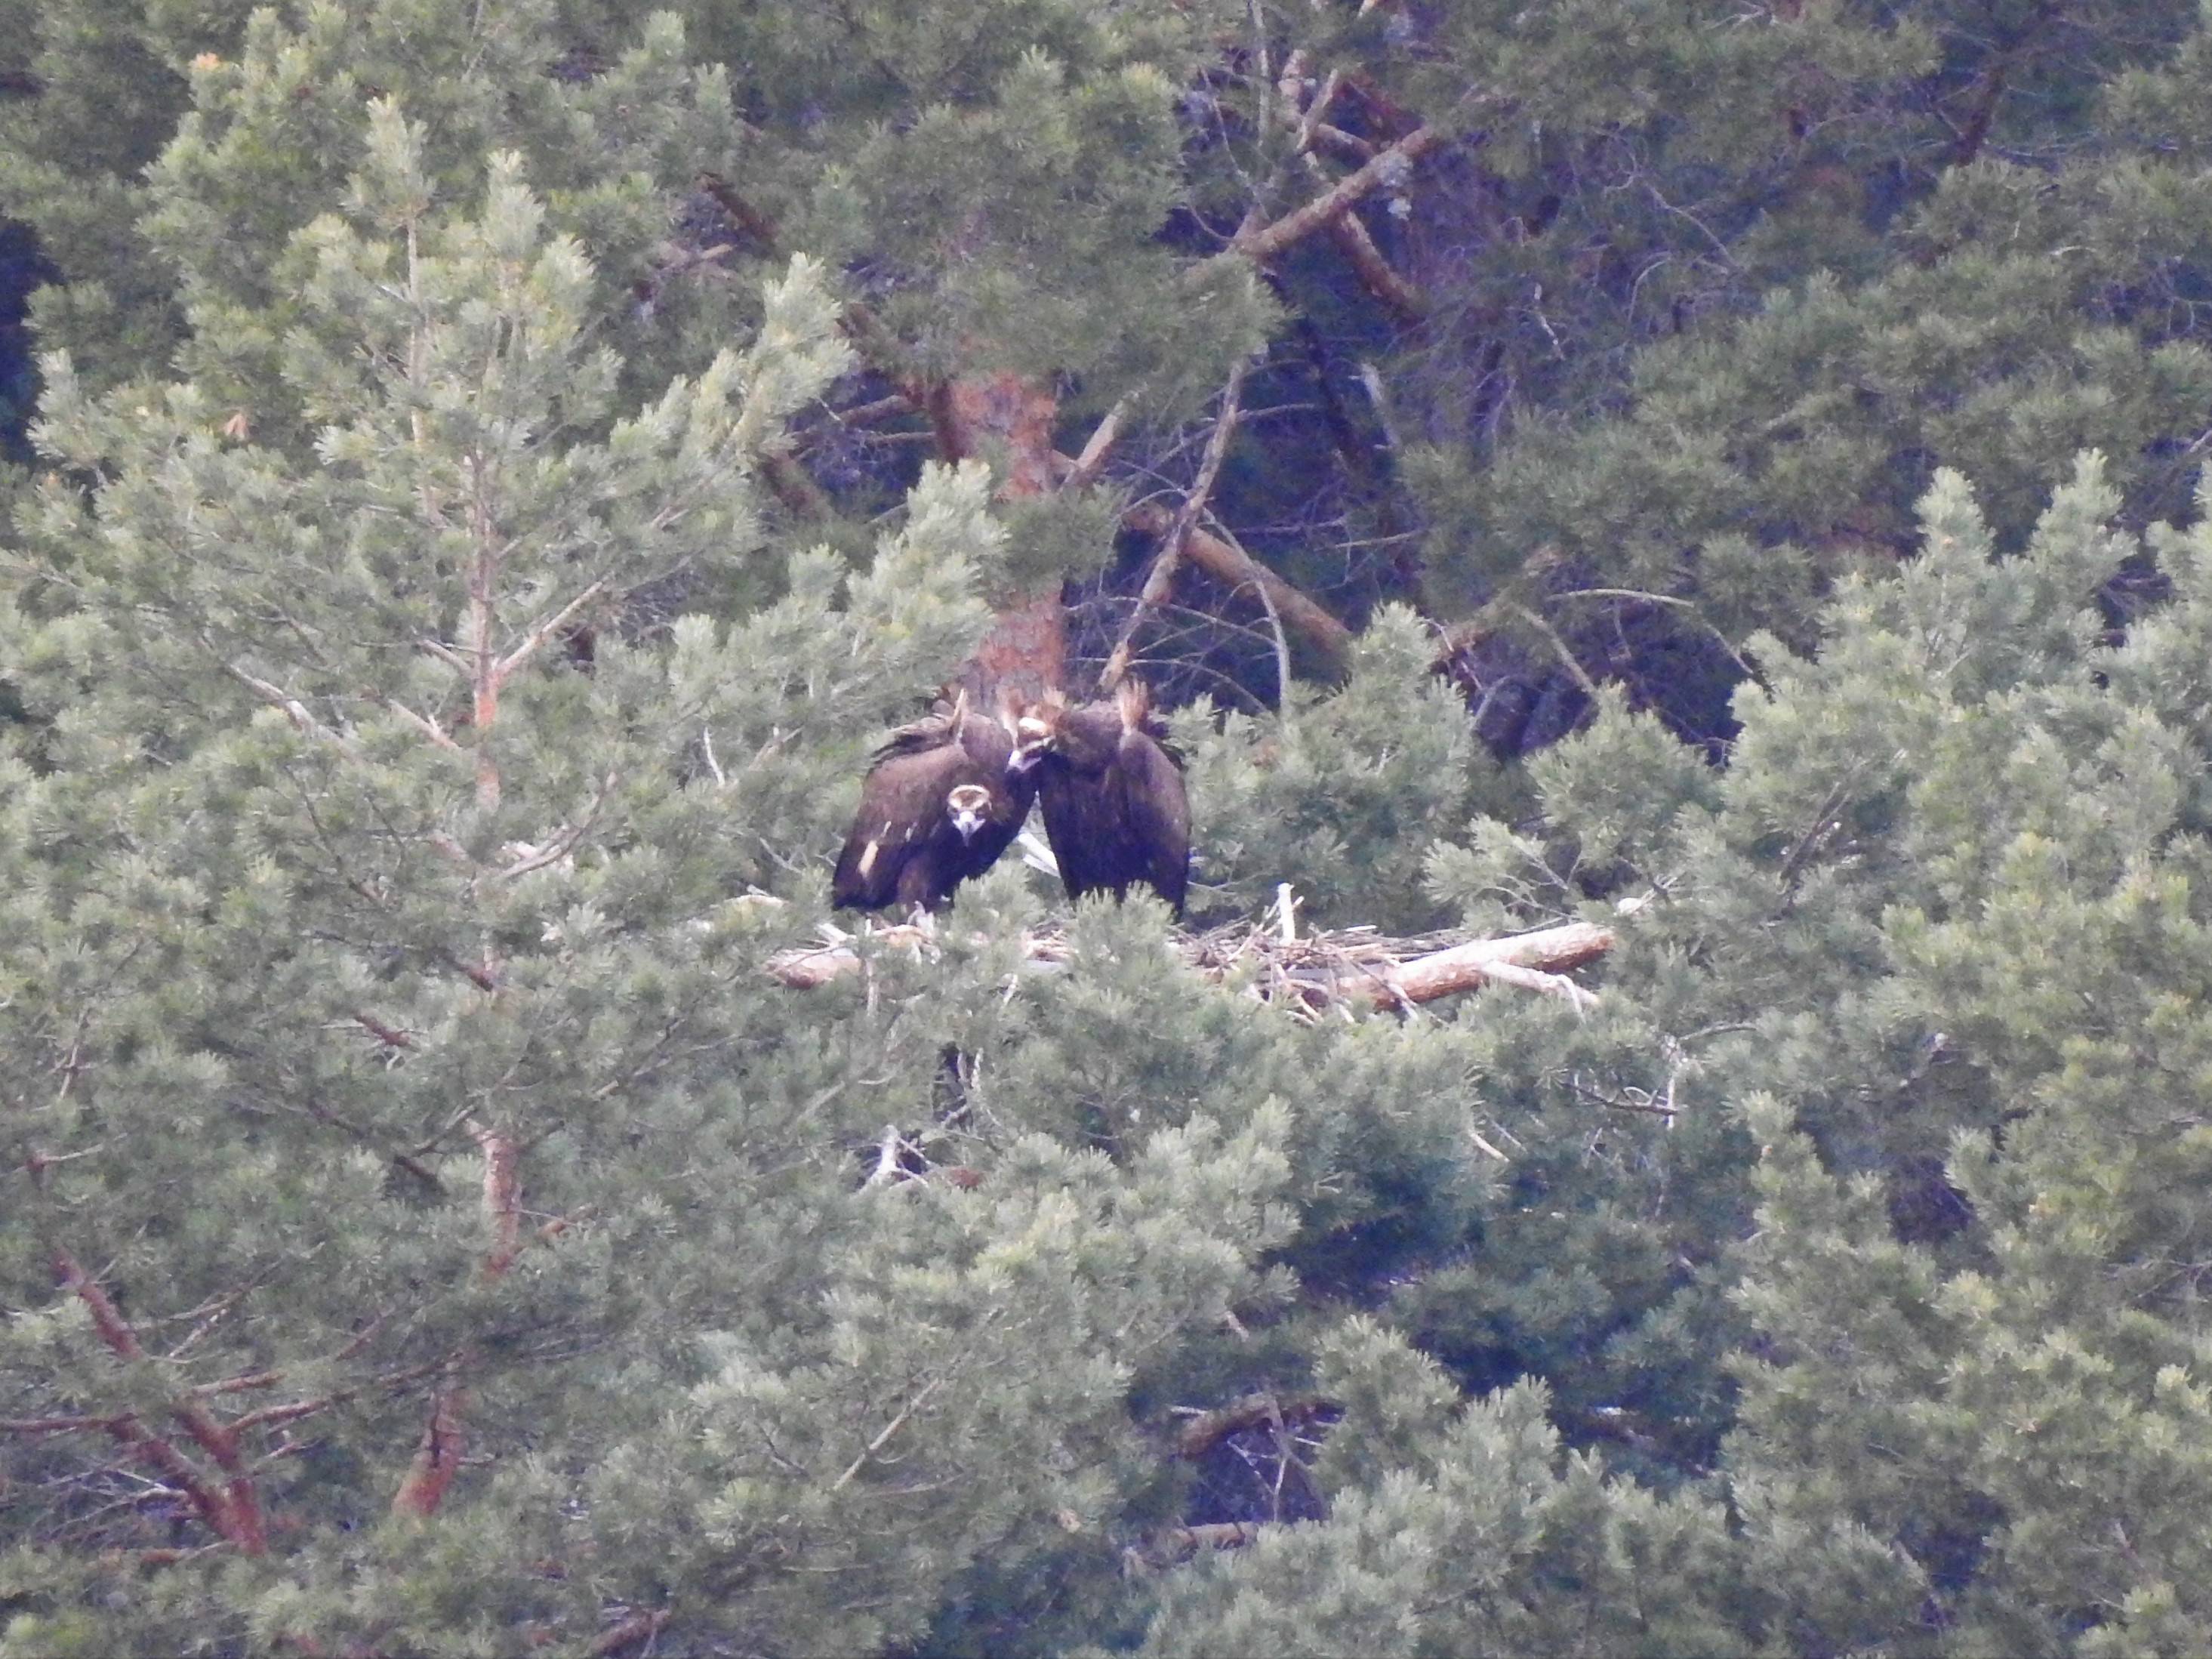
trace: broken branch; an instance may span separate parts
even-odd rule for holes
[[[1264,264],[1303,238],[1337,219],[1376,190],[1401,183],[1413,161],[1441,144],[1448,135],[1436,125],[1422,125],[1381,151],[1320,197],[1267,225],[1255,228],[1241,228],[1220,257],[1242,256]]]
[[[530,629],[517,646],[493,665],[492,676],[495,688],[503,686],[510,677],[554,634],[607,589],[605,578],[593,581],[550,617]]]
[[[1207,441],[1195,479],[1162,539],[1131,617],[1110,654],[1099,678],[1102,691],[1111,691],[1125,675],[1133,650],[1135,635],[1146,617],[1167,599],[1186,544],[1212,492],[1239,418],[1241,390],[1250,361],[1240,359],[1232,369],[1220,396],[1220,411]]]
[[[1349,658],[1352,630],[1316,601],[1261,564],[1232,544],[1194,526],[1183,538],[1183,555],[1209,576],[1231,590],[1249,585],[1258,590],[1285,626],[1320,654],[1332,674]],[[1142,501],[1132,505],[1124,514],[1124,523],[1145,534],[1164,536],[1176,517],[1162,502]]]
[[[1232,1434],[1267,1423],[1278,1427],[1340,1409],[1335,1402],[1317,1395],[1284,1397],[1264,1392],[1245,1395],[1221,1407],[1194,1413],[1184,1423],[1176,1434],[1176,1455],[1186,1460],[1200,1458]]]

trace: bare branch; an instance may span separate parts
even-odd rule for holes
[[[468,661],[452,647],[441,641],[428,637],[416,641],[416,648],[453,668],[465,676],[471,672]]]
[[[1271,1424],[1279,1429],[1288,1421],[1299,1420],[1338,1409],[1336,1402],[1319,1395],[1279,1396],[1272,1393],[1261,1392],[1245,1395],[1221,1407],[1191,1413],[1176,1434],[1176,1454],[1186,1460],[1201,1457],[1231,1435],[1262,1424]]]
[[[603,578],[590,584],[555,614],[530,630],[514,648],[494,665],[492,672],[496,685],[501,686],[555,633],[607,589],[607,580]]]
[[[1553,596],[1556,600],[1610,599],[1631,602],[1645,603],[1680,611],[1715,640],[1742,673],[1771,696],[1772,687],[1755,663],[1741,652],[1716,623],[1712,623],[1693,600],[1643,589],[1606,587],[1588,587],[1566,590]]]
[[[1238,360],[1220,394],[1220,410],[1209,436],[1194,482],[1164,536],[1134,608],[1100,676],[1102,690],[1112,691],[1127,672],[1136,635],[1146,617],[1168,598],[1186,540],[1211,495],[1238,421],[1241,389],[1249,366],[1249,359]]]
[[[1597,684],[1562,637],[1547,619],[1535,609],[1516,603],[1508,607],[1512,612],[1543,635],[1580,690],[1595,703],[1601,695]]]
[[[666,1624],[672,1615],[667,1609],[637,1613],[609,1628],[593,1641],[586,1651],[592,1659],[608,1659],[625,1649],[649,1640]]]
[[[514,878],[553,864],[568,854],[587,834],[617,781],[617,774],[608,773],[578,823],[498,872],[502,878]]]
[[[1194,526],[1182,538],[1183,556],[1213,580],[1233,590],[1248,585],[1258,591],[1281,622],[1323,657],[1330,672],[1340,669],[1350,654],[1352,631],[1318,602],[1262,565],[1230,541]],[[1131,505],[1122,520],[1139,532],[1164,536],[1176,516],[1160,501],[1144,501]]]
[[[1115,403],[1101,419],[1074,461],[1060,475],[1057,487],[1063,490],[1080,489],[1092,483],[1120,434],[1130,403],[1126,398]]]
[[[453,752],[463,752],[462,747],[434,719],[421,714],[389,697],[380,699],[385,708],[418,729],[439,748]]]
[[[889,1425],[872,1439],[863,1451],[833,1484],[832,1492],[842,1490],[855,1478],[869,1460],[880,1451],[942,1384],[944,1377],[933,1380],[920,1389]]]
[[[330,743],[350,757],[357,757],[355,750],[343,735],[318,721],[304,704],[277,686],[233,664],[226,665],[227,672],[266,702],[283,713],[295,727],[307,735]]]
[[[1366,228],[1357,216],[1347,213],[1333,222],[1331,233],[1369,291],[1408,322],[1419,320],[1429,310],[1427,299],[1419,288],[1397,273],[1376,247]]]
[[[399,1029],[392,1026],[362,1012],[354,1011],[350,1016],[353,1020],[386,1045],[397,1048],[408,1048],[414,1046],[412,1036]]]
[[[198,1399],[187,1397],[171,1401],[170,1413],[227,1479],[220,1487],[200,1473],[169,1442],[145,1430],[131,1413],[108,1420],[107,1430],[177,1485],[213,1531],[248,1555],[266,1553],[266,1530],[257,1489],[240,1457],[236,1431],[221,1423]],[[112,1352],[127,1361],[142,1362],[148,1358],[136,1334],[104,1290],[85,1273],[68,1250],[56,1249],[52,1259],[58,1279],[90,1312],[94,1329]]]
[[[1468,943],[1409,961],[1392,969],[1387,975],[1392,994],[1417,1004],[1471,988],[1488,981],[1528,985],[1525,977],[1515,977],[1516,970],[1540,970],[1546,982],[1532,988],[1553,989],[1553,981],[1559,970],[1583,965],[1607,953],[1618,940],[1613,929],[1596,923],[1574,922],[1528,933]],[[1577,1008],[1587,1006],[1591,994],[1576,986]]]
[[[1315,200],[1264,227],[1240,230],[1221,257],[1242,256],[1260,263],[1271,259],[1305,236],[1331,222],[1376,190],[1399,184],[1413,161],[1443,143],[1448,134],[1436,125],[1424,125],[1388,147]]]
[[[1154,1540],[1152,1557],[1162,1564],[1170,1564],[1203,1551],[1216,1551],[1242,1547],[1259,1539],[1264,1523],[1251,1522],[1230,1522],[1168,1528]]]

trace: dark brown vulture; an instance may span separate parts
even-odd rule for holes
[[[1188,873],[1188,810],[1180,763],[1161,740],[1165,732],[1151,714],[1146,690],[1136,681],[1124,681],[1113,698],[1071,709],[1053,696],[1025,711],[1017,724],[1016,772],[1034,773],[1045,827],[1065,888],[1071,897],[1108,890],[1121,899],[1133,882],[1146,882],[1181,915]]]
[[[963,691],[949,707],[899,731],[878,751],[862,788],[860,806],[832,877],[834,905],[866,908],[921,906],[933,911],[945,908],[959,883],[989,868],[1018,833],[1036,792],[1035,780],[1010,769],[1015,739],[1011,704],[993,718],[975,713]]]

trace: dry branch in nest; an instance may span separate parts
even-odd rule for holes
[[[1401,939],[1358,928],[1286,938],[1276,921],[1241,923],[1198,934],[1171,934],[1169,943],[1188,967],[1215,982],[1243,976],[1252,994],[1314,1014],[1333,1008],[1384,1006],[1407,1007],[1497,982],[1560,997],[1582,1012],[1595,1002],[1595,994],[1565,975],[1607,953],[1617,935],[1605,924],[1578,921],[1510,936],[1476,939],[1447,933]],[[830,945],[781,951],[765,964],[768,973],[793,988],[811,989],[860,971],[865,958],[856,944],[842,936]],[[1064,964],[1073,952],[1064,930],[1054,927],[1023,934],[1024,957],[1036,969],[1048,972]],[[940,943],[931,930],[899,924],[873,932],[876,945],[933,955]]]

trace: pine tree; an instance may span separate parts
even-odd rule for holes
[[[0,1650],[33,1652],[914,1651],[2185,1652],[2203,1645],[2197,1243],[2209,542],[2141,524],[2179,508],[2203,374],[2191,339],[2202,46],[2178,11],[1706,13],[965,3],[912,9],[345,6],[121,15],[68,2],[15,15],[7,173],[69,282],[45,296],[41,458],[4,542],[0,1005]],[[802,993],[762,970],[826,922],[826,872],[867,746],[958,669],[1009,599],[1095,569],[1124,533],[1104,634],[1161,660],[1165,595],[1244,617],[1260,657],[1176,717],[1195,799],[1203,909],[1256,921],[1287,881],[1313,925],[1488,933],[1580,917],[1618,940],[1587,988],[1524,978],[1446,1005],[1312,1011],[1188,967],[1152,901],[1071,906],[1012,860],[969,887],[920,952],[868,932],[849,978]],[[1577,664],[1592,725],[1521,769],[1485,754],[1437,661],[1436,617],[1458,607]],[[1641,605],[1739,694],[1724,769],[1681,744],[1572,619]],[[2051,468],[2085,440],[2110,448],[2044,508]]]
[[[626,412],[612,359],[584,329],[593,281],[508,157],[465,194],[433,182],[420,130],[384,106],[340,215],[301,232],[299,322],[283,344],[285,389],[320,430],[306,465],[238,432],[194,384],[94,396],[53,359],[41,440],[57,461],[15,567],[8,648],[31,717],[10,768],[10,1166],[6,1375],[23,1464],[9,1641],[41,1651],[179,1650],[196,1642],[503,1649],[520,1629],[582,1644],[617,1605],[658,1629],[673,1595],[665,1552],[638,1542],[654,1516],[687,1525],[689,1620],[863,1645],[913,1623],[986,1540],[1107,1502],[1126,1434],[1115,1379],[1150,1342],[1221,1316],[1272,1233],[1267,1119],[1226,1141],[1195,1124],[1123,1168],[1033,1145],[978,1199],[858,1190],[851,1146],[894,1121],[927,1121],[942,1012],[994,994],[982,964],[921,994],[795,1012],[757,969],[767,939],[824,901],[821,869],[792,854],[829,841],[866,732],[977,635],[979,573],[999,552],[979,469],[928,477],[866,572],[763,541],[754,506],[763,451],[847,361],[819,276],[803,260],[769,291],[753,342]],[[687,574],[732,605],[728,623],[687,617],[655,640],[603,629],[588,665],[562,650],[563,630],[597,605]],[[926,1443],[942,1462],[937,1521],[869,1522],[910,1488],[873,1470]],[[1017,1280],[1045,1299],[1019,1316],[1005,1298]],[[636,1486],[643,1457],[682,1465]]]
[[[1728,1200],[1747,1170],[1757,1215],[1711,1272],[1734,1306],[1741,1419],[1716,1466],[1748,1552],[1736,1626],[1794,1651],[2182,1651],[2206,1626],[2196,1603],[2195,1367],[2203,1353],[2191,1277],[2193,1052],[2201,1005],[2202,705],[2193,690],[2202,531],[2156,539],[2175,597],[2115,645],[2088,602],[2139,544],[2107,528],[2119,502],[2093,457],[2056,498],[2021,554],[2002,560],[1962,480],[1942,477],[1923,505],[1924,550],[1894,579],[1852,584],[1838,598],[1816,658],[1796,662],[1769,640],[1770,689],[1747,697],[1728,773],[1702,779],[1620,711],[1539,763],[1547,837],[1486,833],[1436,866],[1439,879],[1467,890],[1571,893],[1576,881],[1650,883],[1663,896],[1638,914],[1608,989],[1657,1028],[1630,1052],[1677,1052],[1668,1204]],[[1638,1354],[1656,1358],[1688,1293],[1650,1320]],[[1673,1138],[1705,1119],[1709,1152]]]

